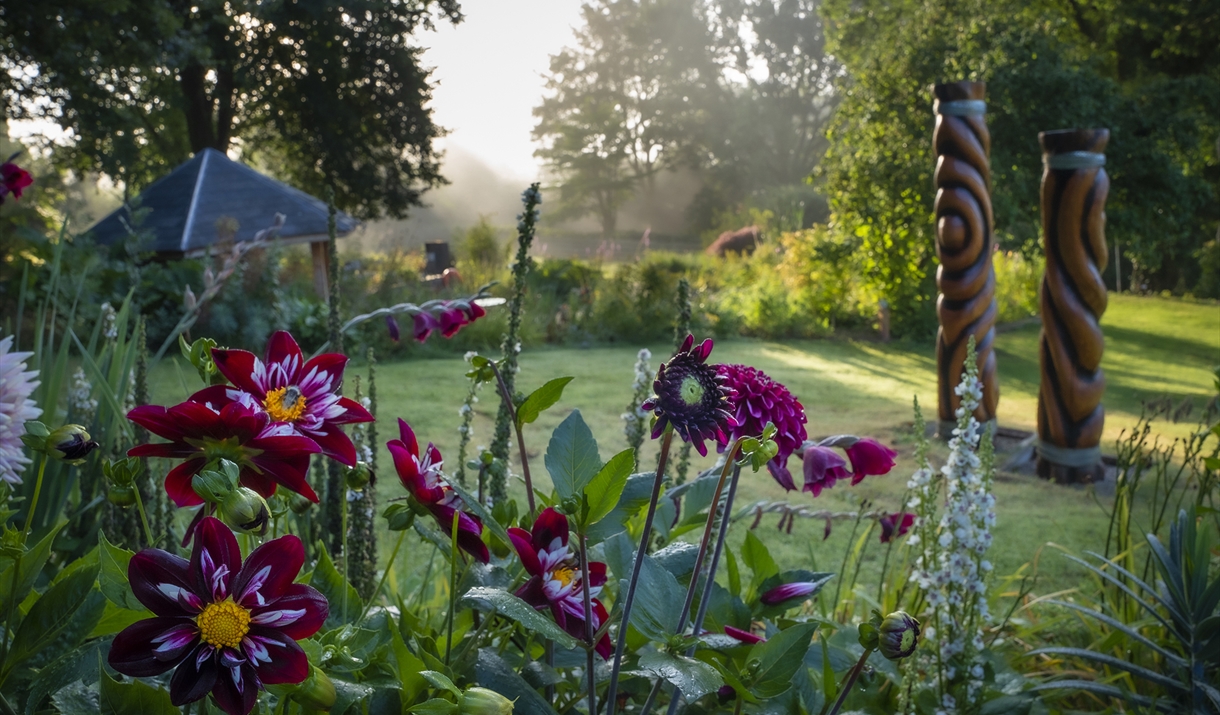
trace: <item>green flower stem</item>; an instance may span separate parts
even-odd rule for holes
[[[508,411],[509,416],[515,428],[525,484],[527,491],[527,498],[530,517],[534,516],[536,509],[535,500],[528,460],[521,426],[517,420],[516,411],[509,389],[494,361],[488,361],[498,384],[503,403]]]
[[[681,634],[687,622],[687,618],[693,603],[704,561],[710,543],[722,492],[729,475],[733,471],[734,461],[740,449],[742,442],[742,437],[733,442],[726,456],[724,465],[712,499],[696,559],[682,610],[679,615],[679,622],[677,627],[676,634]],[[714,578],[714,573],[708,579]]]
[[[580,559],[582,575],[582,595],[585,623],[585,637],[588,642],[587,658],[588,696],[589,714],[593,715],[597,712],[596,695],[595,652],[594,630],[592,623],[591,597],[589,590],[590,579],[587,552],[587,536],[582,532],[579,536]]]
[[[392,565],[396,559],[405,538],[406,530],[402,530],[381,577],[375,588],[369,597],[368,602],[365,606],[360,617],[356,625],[360,625],[367,616],[372,606],[374,600],[380,592],[386,581]]]
[[[857,511],[857,515],[853,527],[851,534],[848,540],[840,570],[839,569],[840,578],[836,579],[836,586],[834,598],[831,605],[831,614],[832,620],[837,612],[841,585],[843,580],[842,576],[846,573],[848,560],[853,548],[855,537],[866,510],[865,503],[861,503],[860,507]]]
[[[342,489],[340,509],[341,533],[341,552],[343,560],[343,575],[345,586],[351,584],[348,578],[350,561],[348,549],[348,514],[346,493],[347,489],[346,484],[342,484]],[[347,614],[348,598],[348,589],[344,586],[342,601],[342,613]]]
[[[854,666],[841,686],[838,697],[827,715],[836,715],[843,705],[855,682],[874,649],[865,649],[861,657]]]
[[[609,715],[614,715],[617,709],[616,695],[632,607],[644,557],[646,556],[661,488],[673,438],[673,429],[670,425],[665,431],[662,440],[659,459],[639,547],[637,551],[624,601],[623,613],[619,629],[606,700]]]
[[[147,545],[151,548],[155,545],[147,517],[138,485],[132,485],[135,487],[133,490],[135,494],[136,506],[139,514]]]
[[[654,683],[641,709],[641,715],[648,715],[657,699],[665,681],[663,678],[658,678]],[[675,688],[673,703],[677,701],[678,693]]]
[[[460,557],[458,546],[458,536],[460,520],[456,512],[452,518],[451,533],[451,566],[449,603],[449,611],[447,617],[447,635],[445,659],[445,665],[449,666],[452,650],[452,643],[454,620],[454,613],[456,609],[457,596],[456,592],[458,573],[458,561]]]
[[[5,715],[16,715],[15,711],[11,705],[4,696],[0,693],[0,711]]]
[[[35,511],[38,504],[40,494],[44,478],[46,466],[48,459],[45,454],[43,455],[36,480],[35,487],[22,531],[21,541],[23,546],[28,536],[33,520]]]

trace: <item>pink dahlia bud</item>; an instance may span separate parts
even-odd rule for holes
[[[766,464],[775,481],[788,490],[796,490],[793,479],[787,467],[788,459],[806,439],[806,417],[802,404],[786,387],[756,368],[737,364],[721,364],[716,366],[717,373],[723,378],[723,384],[732,389],[728,410],[738,424],[731,434],[731,439],[742,437],[759,437],[769,421],[778,428],[773,438],[778,448],[777,455]]]
[[[756,644],[761,642],[765,642],[766,639],[755,635],[749,631],[740,629],[726,625],[724,628],[725,634],[745,644]]]
[[[818,591],[818,584],[811,582],[791,582],[771,589],[763,594],[760,599],[763,604],[770,606],[780,604],[791,599],[808,596]]]
[[[846,478],[850,475],[845,468],[846,462],[836,451],[828,447],[813,445],[806,449],[803,455],[805,481],[803,491],[809,492],[815,497],[819,496],[822,490],[832,487],[837,480]]]
[[[852,464],[852,485],[858,484],[865,476],[874,475],[883,475],[889,473],[895,465],[894,459],[897,455],[896,451],[890,449],[870,438],[864,438],[859,440],[845,450]]]
[[[878,520],[881,528],[880,539],[882,543],[889,543],[895,536],[900,537],[905,535],[912,527],[915,519],[915,515],[910,513],[901,513],[897,515],[885,514]]]

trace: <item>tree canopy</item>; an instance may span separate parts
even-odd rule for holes
[[[432,140],[443,133],[424,106],[431,95],[427,72],[419,63],[421,50],[408,44],[413,31],[438,19],[462,20],[458,0],[353,0],[341,4],[312,0],[270,2],[244,0],[49,0],[5,4],[0,11],[0,30],[5,72],[0,72],[0,91],[8,118],[50,118],[72,133],[73,142],[61,155],[71,168],[103,171],[137,190],[204,147],[226,151],[232,146],[272,167],[283,178],[314,193],[333,185],[338,205],[361,217],[401,216],[420,201],[421,192],[442,182]]]

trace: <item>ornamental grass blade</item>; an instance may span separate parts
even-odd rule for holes
[[[1122,632],[1130,638],[1139,642],[1155,651],[1176,667],[1185,667],[1187,663],[1184,659],[1161,646],[1121,621],[1098,611],[1079,604],[1057,600],[1047,600],[1046,604],[1055,605],[1074,610],[1089,616],[1113,628]]]
[[[1037,684],[1032,686],[1027,691],[1032,692],[1061,689],[1074,690],[1080,690],[1097,694],[1129,701],[1145,707],[1153,707],[1163,712],[1174,712],[1174,706],[1148,697],[1129,692],[1115,686],[1079,679],[1069,679]]]
[[[1048,647],[1031,651],[1025,655],[1031,656],[1044,654],[1053,655],[1062,655],[1085,659],[1121,670],[1180,694],[1189,694],[1189,689],[1182,682],[1117,657],[1082,648],[1064,647]]]

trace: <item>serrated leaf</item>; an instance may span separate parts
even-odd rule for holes
[[[71,621],[72,617],[85,602],[97,579],[99,567],[92,565],[77,570],[50,588],[34,603],[18,628],[6,661],[5,675],[18,664],[38,652],[56,638]]]
[[[509,592],[499,589],[479,587],[469,590],[462,598],[463,603],[498,613],[519,623],[529,631],[553,641],[564,650],[579,647],[579,642],[562,629],[547,616],[541,613],[524,601]]]
[[[110,543],[103,532],[99,530],[99,547],[98,558],[100,569],[98,577],[100,590],[111,603],[122,608],[137,611],[146,611],[145,607],[135,598],[128,581],[128,564],[134,553]]]
[[[744,564],[752,570],[751,589],[756,594],[759,587],[766,579],[778,573],[779,569],[766,546],[762,542],[752,531],[747,531],[740,552]]]
[[[575,378],[569,376],[552,379],[533,392],[526,398],[518,409],[516,414],[518,427],[534,422],[542,412],[554,405],[561,399],[563,391],[567,384]]]
[[[811,644],[811,640],[818,627],[817,623],[803,623],[786,628],[764,642],[754,645],[747,659],[747,663],[755,663],[754,674],[750,689],[760,698],[774,697],[791,687],[792,679],[798,668],[803,667],[804,658]]]
[[[491,649],[483,648],[479,650],[475,670],[475,679],[481,686],[492,690],[514,701],[514,712],[532,715],[555,715],[555,711],[546,700]]]
[[[634,464],[634,450],[628,449],[615,455],[603,466],[585,488],[589,511],[584,524],[586,528],[599,522],[613,511],[618,504]]]
[[[553,432],[544,461],[560,500],[579,495],[600,470],[602,466],[596,441],[578,410],[574,410]]]
[[[320,540],[317,546],[318,562],[310,578],[309,584],[318,590],[328,601],[330,611],[324,626],[328,629],[355,622],[359,617],[364,605],[356,590],[336,569],[323,544]]]
[[[723,678],[711,665],[694,659],[676,655],[663,651],[649,651],[640,656],[639,668],[665,680],[676,686],[690,703],[708,693],[716,690],[724,684]]]
[[[100,677],[99,705],[101,715],[130,715],[135,712],[144,715],[178,715],[179,709],[172,704],[168,691],[158,688],[154,688],[138,680],[122,683],[117,682],[102,669]]]
[[[685,590],[679,584],[673,575],[649,556],[645,555],[635,593],[635,600],[630,623],[643,634],[654,641],[664,642],[676,632],[685,598]],[[625,585],[620,593],[626,593]]]

